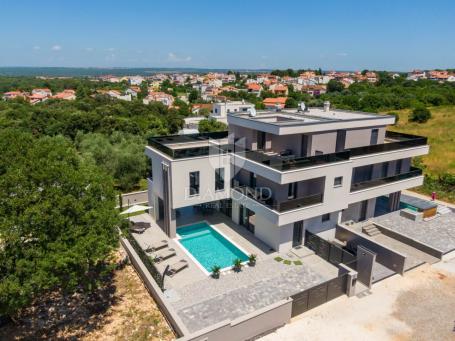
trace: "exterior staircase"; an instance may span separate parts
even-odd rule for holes
[[[366,234],[371,237],[377,236],[377,235],[381,234],[381,232],[374,224],[370,224],[362,227],[362,232]]]
[[[453,211],[451,209],[446,206],[442,205],[438,205],[437,209],[437,213],[442,214],[440,215],[450,213]]]

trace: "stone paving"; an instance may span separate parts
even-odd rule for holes
[[[449,213],[435,217],[434,219],[425,221],[417,222],[400,216],[400,210],[377,217],[371,219],[371,220],[392,230],[402,234],[417,241],[424,243],[445,253],[455,250],[455,213]]]
[[[309,260],[302,265],[285,265],[272,259],[265,260],[253,268],[248,268],[237,274],[229,274],[222,276],[219,280],[211,279],[192,284],[189,288],[182,288],[179,293],[184,299],[173,304],[182,320],[191,332],[196,331],[208,326],[227,320],[232,320],[266,306],[304,290],[336,277],[336,271],[331,272],[332,276],[323,275],[306,264],[311,262],[311,258],[318,256],[308,256],[304,260]],[[217,292],[222,292],[213,297]]]

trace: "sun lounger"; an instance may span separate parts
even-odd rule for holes
[[[147,229],[144,227],[133,225],[134,226],[130,227],[130,231],[133,233],[136,233],[141,234]]]
[[[184,269],[184,268],[188,267],[188,263],[187,261],[182,259],[182,260],[179,261],[171,265],[170,266],[167,272],[168,276],[172,277],[173,276],[177,273]]]
[[[163,240],[161,241],[160,241],[150,245],[147,245],[146,249],[144,250],[147,252],[151,252],[160,250],[166,247],[168,247],[168,241],[164,240]]]
[[[163,251],[158,254],[155,254],[154,262],[159,263],[162,261],[172,257],[176,255],[176,253],[174,249],[173,248],[169,248]]]

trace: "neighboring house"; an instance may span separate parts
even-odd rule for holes
[[[249,93],[255,94],[259,97],[262,90],[262,86],[260,84],[256,83],[248,83],[247,86],[247,92]]]
[[[443,81],[447,81],[449,75],[448,71],[442,71],[432,70],[434,71],[429,71],[427,74],[427,78],[431,80]]]
[[[228,113],[247,112],[249,109],[254,108],[254,104],[248,102],[242,101],[226,101],[224,102],[219,102],[213,103],[212,108],[211,114],[210,116],[214,118],[226,118]]]
[[[309,94],[312,96],[318,96],[326,93],[326,85],[309,85],[305,86],[301,86],[303,87],[299,90],[301,91]]]
[[[276,98],[265,98],[263,101],[264,106],[265,104],[266,109],[283,109],[285,106],[285,102],[286,104],[287,97],[278,97]]]
[[[33,94],[31,95],[39,95],[47,97],[51,97],[52,95],[52,93],[50,89],[46,88],[36,88],[38,89],[33,89],[31,93]]]
[[[40,103],[46,101],[49,97],[46,95],[41,94],[37,93],[33,94],[33,93],[31,94],[26,96],[26,97],[31,104],[35,104]]]
[[[2,98],[5,100],[9,100],[14,99],[20,97],[24,98],[26,96],[23,92],[19,91],[11,91],[3,94]]]
[[[132,99],[131,94],[122,95],[122,94],[120,91],[116,90],[109,90],[105,93],[109,96],[113,98],[119,99],[120,100],[131,101]]]
[[[271,86],[270,84],[269,90],[273,93],[277,95],[281,95],[286,96],[288,95],[288,88],[286,85],[280,84],[272,84]]]
[[[69,89],[64,90],[64,91],[57,93],[53,96],[51,97],[54,99],[71,100],[75,100],[76,98],[76,94],[75,90]]]
[[[125,94],[130,95],[133,97],[137,97],[137,96],[140,91],[140,88],[139,90],[137,89],[133,89],[135,88],[132,87],[128,88],[125,92]]]
[[[149,92],[148,96],[143,99],[143,103],[145,104],[149,104],[151,102],[160,102],[164,105],[168,107],[172,106],[174,102],[174,98],[172,95],[162,92]]]
[[[145,79],[143,77],[139,76],[132,76],[134,77],[129,77],[129,81],[128,79],[130,85],[137,86],[141,85],[144,80],[145,82]]]
[[[179,136],[167,136],[152,138],[145,151],[152,164],[152,175],[148,181],[149,213],[167,235],[172,238],[176,237],[177,217],[199,205],[209,204],[217,209],[240,228],[247,230],[271,249],[284,253],[304,243],[306,231],[316,234],[322,232],[329,236],[334,236],[337,223],[351,221],[364,221],[374,216],[377,199],[386,200],[391,211],[399,209],[401,190],[423,185],[422,171],[412,167],[412,158],[428,154],[429,149],[425,138],[386,131],[387,127],[395,122],[394,116],[336,110],[331,109],[329,103],[325,103],[324,108],[310,108],[303,113],[295,109],[288,109],[280,111],[234,112],[227,114],[228,132]]]
[[[212,111],[212,104],[208,103],[198,103],[192,105],[191,110],[193,115],[199,115],[199,113],[201,109],[205,109],[210,112]]]

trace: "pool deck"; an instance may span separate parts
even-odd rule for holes
[[[176,250],[177,255],[157,265],[158,269],[163,272],[167,264],[171,264],[181,259],[188,260],[189,266],[171,278],[166,275],[164,283],[165,289],[164,294],[184,323],[191,332],[196,331],[227,319],[234,319],[281,300],[301,291],[336,277],[338,273],[338,268],[325,261],[304,247],[295,252],[279,253],[272,250],[246,229],[233,223],[229,218],[217,212],[209,215],[185,214],[179,216],[178,226],[186,225],[205,220],[211,225],[248,253],[257,254],[257,262],[255,266],[246,266],[238,273],[231,270],[223,271],[219,279],[214,279],[203,272],[187,254],[176,240],[168,238],[148,214],[139,215],[131,218],[132,221],[146,221],[151,223],[151,227],[141,234],[132,234],[142,248],[163,240],[168,240],[169,246]],[[273,259],[278,256],[293,261],[299,260],[302,264],[298,265],[292,263],[288,265]]]

